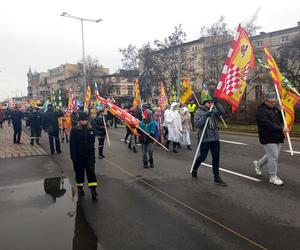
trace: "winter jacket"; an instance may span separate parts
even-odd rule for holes
[[[76,127],[78,123],[79,115],[79,113],[77,112],[72,112],[71,116],[72,126],[72,127]]]
[[[24,117],[23,112],[22,112],[19,110],[14,110],[11,112],[11,116],[13,127],[16,128],[21,128],[22,124],[22,118]]]
[[[95,132],[95,135],[103,138],[104,136],[105,138],[106,132],[104,123],[103,118],[102,116],[96,116],[92,122],[92,126]]]
[[[207,119],[209,117],[209,120],[204,135],[202,142],[206,142],[215,141],[219,140],[219,134],[218,119],[221,115],[225,113],[225,111],[221,104],[219,102],[215,102],[215,106],[212,110],[212,111],[209,111],[209,109],[204,106],[200,105],[195,114],[195,125],[198,129],[199,127],[198,135],[201,136],[204,127]],[[209,112],[211,112],[211,115],[209,116]]]
[[[63,116],[64,115],[62,111],[54,111],[48,110],[44,113],[43,118],[43,129],[49,134],[54,133],[58,131],[59,131],[58,118]]]
[[[28,119],[29,125],[31,130],[38,130],[42,128],[42,114],[37,112],[36,113],[32,112],[33,113],[29,114]]]
[[[80,164],[78,165],[87,164],[91,164],[95,163],[95,149],[94,145],[95,141],[95,134],[93,130],[93,129],[85,127],[74,127],[71,129],[70,138],[70,155],[72,160],[74,164]]]
[[[139,127],[144,130],[153,137],[155,137],[156,129],[156,125],[154,121],[152,119],[148,120],[145,119],[140,123]],[[144,144],[153,143],[153,139],[152,139],[144,133],[142,132],[144,131],[139,130],[140,136],[140,143]]]
[[[4,121],[4,117],[5,115],[3,111],[1,109],[0,111],[0,122],[3,122]]]
[[[280,110],[276,107],[271,108],[267,105],[264,103],[258,107],[256,115],[258,130],[260,143],[262,144],[277,143],[283,143],[284,139],[284,136],[282,122],[282,117],[280,113]]]

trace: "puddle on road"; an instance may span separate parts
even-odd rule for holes
[[[74,195],[74,191],[68,179],[63,177],[54,177],[39,181],[21,184],[22,185],[0,187],[0,235],[1,249],[11,249],[15,250],[22,249],[52,249],[92,249],[97,249],[97,238],[93,231],[87,222],[81,207],[75,202]]]

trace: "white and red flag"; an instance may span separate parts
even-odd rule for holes
[[[255,66],[255,60],[253,48],[248,36],[241,26],[242,25],[238,25],[237,33],[231,45],[220,79],[214,96],[218,98],[222,99],[229,103],[232,107],[232,112],[236,112],[238,108],[246,88],[246,80],[248,76],[250,69]]]

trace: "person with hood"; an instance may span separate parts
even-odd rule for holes
[[[63,116],[64,115],[62,111],[58,110],[59,111],[54,111],[53,109],[53,105],[49,104],[46,111],[43,116],[43,130],[47,132],[48,133],[50,149],[52,156],[55,152],[56,148],[57,155],[58,154],[62,153],[60,146],[59,131],[58,118]],[[55,149],[54,148],[54,140],[55,142]]]
[[[88,182],[88,186],[90,189],[93,201],[97,199],[97,194],[96,189],[97,185],[97,180],[95,172],[95,146],[94,148],[95,140],[95,134],[89,122],[89,115],[82,111],[79,115],[79,121],[77,127],[72,127],[70,135],[70,155],[72,160],[75,173],[76,185],[78,189],[78,196],[81,197],[85,195],[83,188],[84,184],[85,174],[86,174]]]
[[[28,124],[30,128],[31,132],[31,140],[30,144],[33,145],[34,145],[34,140],[39,146],[39,139],[41,134],[42,126],[42,116],[37,107],[35,107],[31,110],[33,111],[28,115]]]
[[[261,168],[265,165],[267,165],[270,176],[269,182],[275,185],[282,185],[285,183],[277,176],[278,166],[278,159],[280,154],[281,146],[284,141],[284,132],[289,132],[289,128],[283,127],[283,121],[280,109],[279,107],[275,106],[276,100],[276,95],[273,91],[269,91],[264,94],[265,99],[263,103],[258,107],[256,115],[259,138],[260,143],[262,144],[265,152],[265,155],[259,160],[254,162],[255,171],[257,175],[262,175]]]
[[[189,108],[183,107],[181,115],[182,129],[182,136],[180,142],[182,145],[186,145],[188,150],[192,150],[191,145],[190,135],[191,125],[191,115],[188,109]]]
[[[212,167],[214,178],[214,183],[223,186],[228,186],[221,178],[219,172],[220,150],[219,132],[218,123],[218,118],[225,113],[224,109],[217,99],[212,99],[210,95],[206,96],[202,97],[202,103],[197,110],[195,116],[195,125],[199,130],[198,135],[201,135],[202,133],[207,119],[209,119],[201,144],[200,149],[200,154],[197,158],[193,167],[192,172],[192,177],[197,178],[197,171],[202,162],[206,160],[209,151],[211,152],[212,158]]]
[[[92,123],[92,126],[95,132],[95,135],[98,136],[98,157],[99,159],[103,159],[105,157],[103,153],[104,147],[104,143],[106,135],[105,121],[104,114],[104,109],[100,108],[102,109],[99,109]]]
[[[179,105],[175,102],[174,101],[171,105],[170,110],[165,117],[165,121],[168,127],[168,140],[166,146],[168,149],[170,141],[171,142],[173,142],[173,153],[178,153],[176,149],[176,147],[178,144],[182,135],[181,133],[182,131],[182,127],[180,115],[178,111]]]
[[[148,161],[150,165],[150,169],[154,167],[153,156],[153,139],[146,134],[141,130],[139,130],[140,136],[140,142],[142,146],[143,160],[143,164],[144,168],[148,168]],[[147,132],[150,136],[155,137],[156,127],[156,125],[152,118],[152,111],[150,110],[145,110],[143,119],[140,123],[140,128]]]

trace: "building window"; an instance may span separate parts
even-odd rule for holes
[[[129,96],[133,96],[133,86],[128,86],[128,94]]]
[[[255,44],[256,49],[257,48],[262,47],[263,41],[259,40],[261,41],[256,41]]]
[[[282,36],[280,39],[280,43],[284,43],[288,42],[288,36]]]
[[[116,87],[116,94],[117,96],[121,95],[120,87],[118,87],[120,86]]]

